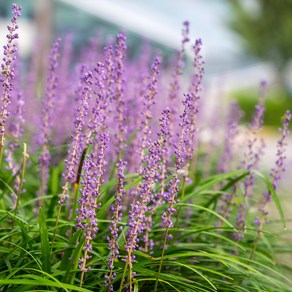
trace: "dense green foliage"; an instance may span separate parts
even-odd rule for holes
[[[280,230],[278,234],[265,233],[261,240],[253,258],[250,258],[258,232],[252,227],[252,221],[247,223],[244,240],[237,242],[231,239],[230,235],[235,229],[232,223],[233,217],[228,221],[216,212],[216,206],[221,195],[225,194],[232,189],[235,183],[240,183],[249,172],[239,170],[224,174],[214,175],[199,179],[185,189],[185,198],[175,205],[182,208],[181,216],[170,233],[175,237],[169,243],[163,259],[163,265],[159,280],[159,291],[291,291],[292,281],[281,273],[291,273],[290,268],[276,264],[276,253],[291,253],[291,247],[283,242],[282,231],[284,226],[278,222],[271,222],[270,226]],[[71,238],[74,222],[67,219],[70,214],[69,209],[63,211],[59,225],[55,226],[57,203],[57,195],[60,191],[62,164],[52,170],[48,197],[40,198],[43,208],[37,209],[34,196],[38,182],[34,177],[36,173],[36,165],[32,164],[27,170],[26,192],[21,199],[18,214],[8,211],[10,204],[11,181],[7,183],[8,176],[1,176],[1,228],[0,232],[1,248],[0,254],[1,258],[0,283],[1,291],[87,291],[104,291],[103,284],[104,279],[102,275],[107,271],[107,259],[109,255],[106,240],[108,233],[107,224],[109,220],[109,207],[112,202],[116,181],[112,180],[105,183],[102,189],[103,194],[100,199],[102,206],[97,214],[100,230],[97,238],[93,244],[92,258],[90,262],[92,269],[86,275],[86,281],[83,288],[79,288],[80,272],[76,266],[83,242],[78,231]],[[155,224],[151,231],[153,237],[157,239],[157,247],[152,255],[140,251],[136,251],[136,261],[132,269],[137,273],[133,283],[136,291],[152,291],[155,283],[161,252],[159,245],[164,232],[160,225],[160,217],[163,207],[161,206],[154,219]],[[124,261],[115,262],[118,269],[115,287],[117,292],[123,271]],[[139,181],[137,175],[127,175],[126,189],[134,188]],[[258,183],[272,190],[271,184],[258,173]],[[126,232],[127,214],[124,214],[121,223],[124,235]],[[125,239],[121,235],[118,241],[122,253]],[[57,235],[52,245],[52,236],[57,227]],[[213,226],[216,222],[222,222],[220,229]],[[248,218],[252,218],[254,210],[251,210]],[[232,216],[236,216],[236,208],[234,208]],[[37,159],[33,155],[32,162]],[[223,230],[218,234],[218,229]]]

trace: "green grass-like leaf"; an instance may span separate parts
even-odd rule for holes
[[[43,270],[48,273],[51,273],[50,252],[49,241],[47,225],[46,226],[46,222],[42,208],[40,208],[39,211],[39,215],[38,219],[39,225],[39,231],[41,242],[41,249],[43,261]]]

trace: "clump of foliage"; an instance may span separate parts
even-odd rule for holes
[[[152,53],[146,45],[138,60],[127,59],[126,37],[124,33],[118,34],[115,41],[110,40],[103,51],[97,50],[96,43],[92,42],[85,48],[75,69],[70,66],[71,61],[70,36],[63,42],[59,39],[53,44],[49,57],[47,74],[41,102],[37,101],[35,88],[39,81],[33,69],[24,76],[25,82],[21,85],[19,58],[16,54],[17,19],[20,15],[20,7],[13,4],[13,16],[2,66],[1,117],[0,232],[0,291],[226,291],[290,291],[292,281],[281,272],[289,272],[290,268],[277,263],[275,253],[280,244],[276,233],[268,233],[268,207],[273,201],[279,212],[282,224],[285,228],[284,215],[276,192],[284,169],[286,142],[291,115],[288,110],[283,117],[275,164],[268,177],[257,170],[264,148],[264,141],[259,138],[264,114],[264,84],[252,119],[243,142],[238,140],[242,130],[239,126],[241,113],[236,103],[231,105],[226,119],[221,120],[220,111],[214,113],[212,122],[206,123],[203,116],[202,87],[204,64],[201,54],[202,40],[196,40],[193,46],[194,60],[193,73],[185,89],[182,84],[185,46],[189,43],[189,24],[184,22],[182,44],[173,62],[163,67],[161,58],[157,56],[152,60]],[[211,134],[209,140],[204,139],[206,132]]]

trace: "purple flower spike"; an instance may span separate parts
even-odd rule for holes
[[[58,64],[59,52],[61,41],[61,39],[57,39],[53,45],[49,57],[49,64],[48,73],[45,96],[42,102],[42,117],[40,125],[40,131],[38,139],[38,144],[42,147],[42,152],[39,158],[40,171],[41,187],[39,191],[39,195],[44,196],[47,191],[47,183],[49,174],[48,170],[51,157],[48,149],[49,145],[53,122],[53,115],[55,103],[56,95],[56,91],[58,80],[56,75],[56,71]]]
[[[158,141],[155,145],[157,149],[157,152],[160,157],[161,161],[159,166],[160,174],[157,178],[161,183],[161,187],[160,192],[155,194],[152,200],[153,204],[148,207],[148,212],[147,221],[145,227],[146,232],[144,238],[145,247],[140,249],[146,252],[150,251],[154,246],[154,242],[149,238],[149,234],[151,230],[153,224],[152,217],[155,213],[158,206],[162,205],[165,200],[166,184],[167,168],[167,164],[169,157],[169,153],[170,137],[171,139],[170,132],[170,109],[166,107],[166,109],[162,111],[162,116],[159,120],[160,124],[160,130],[157,134],[158,138]]]
[[[4,146],[5,136],[5,128],[8,116],[9,116],[8,106],[11,101],[12,92],[13,88],[13,81],[15,77],[14,70],[14,64],[16,56],[17,47],[14,40],[19,38],[17,31],[18,27],[17,20],[20,16],[21,7],[16,4],[12,4],[12,11],[13,15],[11,21],[11,26],[7,26],[8,31],[7,38],[7,43],[4,47],[4,52],[3,63],[1,64],[1,68],[3,77],[0,80],[3,90],[3,95],[1,99],[0,125],[0,152],[2,155],[2,150]]]
[[[290,111],[287,111],[283,119],[282,126],[279,130],[282,135],[280,139],[277,144],[277,159],[275,163],[275,167],[271,170],[272,183],[275,190],[277,190],[278,184],[285,169],[284,165],[284,161],[286,158],[285,154],[286,150],[287,144],[285,141],[289,134],[289,126],[291,119],[291,115]]]
[[[220,159],[218,167],[218,171],[221,173],[226,173],[231,170],[231,166],[230,163],[233,159],[234,158],[233,147],[235,143],[235,139],[238,134],[239,128],[239,123],[242,116],[242,113],[237,103],[233,102],[230,107],[228,117],[226,129],[226,133],[223,152]]]
[[[159,58],[156,57],[151,67],[152,74],[148,76],[148,82],[147,87],[144,98],[143,108],[141,125],[140,129],[142,133],[142,137],[140,142],[139,151],[139,160],[138,165],[140,165],[139,172],[141,174],[143,166],[144,154],[146,149],[150,144],[149,138],[151,135],[150,122],[152,118],[151,109],[155,102],[155,97],[157,94],[157,86],[159,71],[159,67],[161,62]]]
[[[88,271],[89,267],[86,267],[87,260],[91,257],[89,254],[92,249],[91,241],[95,238],[98,231],[98,224],[96,216],[96,211],[99,207],[98,200],[100,193],[100,188],[103,182],[102,178],[104,174],[106,161],[105,160],[105,152],[109,143],[109,136],[107,132],[105,132],[95,136],[92,152],[87,157],[84,163],[82,178],[82,187],[80,191],[81,197],[78,201],[80,207],[76,210],[77,214],[75,228],[83,230],[85,239],[85,243],[83,249],[84,251],[83,256],[80,260],[79,265],[79,269],[84,273]]]
[[[66,166],[67,172],[65,178],[65,180],[71,183],[74,183],[76,178],[76,173],[75,171],[79,161],[81,153],[85,148],[84,134],[83,131],[85,127],[86,119],[89,109],[89,100],[91,99],[92,95],[93,74],[90,70],[89,72],[88,69],[84,64],[81,69],[81,78],[80,76],[81,85],[79,93],[80,94],[79,101],[77,105],[75,110],[74,129],[72,136],[72,146],[69,152],[69,157],[66,162]]]
[[[118,183],[117,190],[115,196],[115,202],[113,207],[112,205],[112,211],[113,213],[111,222],[109,228],[111,234],[108,238],[108,246],[110,250],[110,254],[108,262],[108,266],[110,271],[109,275],[105,275],[105,285],[109,287],[109,291],[113,291],[113,286],[112,288],[111,282],[115,279],[116,275],[113,271],[114,269],[114,261],[120,257],[119,252],[119,246],[117,242],[119,230],[118,224],[121,220],[122,216],[122,201],[125,196],[126,192],[124,189],[124,184],[125,178],[124,174],[127,163],[121,160],[120,159],[116,166],[117,170],[118,179]]]
[[[277,190],[279,182],[285,170],[284,162],[286,159],[285,153],[287,149],[287,144],[286,140],[289,134],[289,127],[291,119],[291,114],[289,110],[285,114],[282,122],[282,126],[279,130],[281,137],[277,143],[277,158],[275,162],[275,166],[271,170],[270,175],[272,179],[272,184],[275,191]],[[255,218],[255,225],[257,225],[257,230],[261,231],[264,225],[268,222],[266,218],[268,214],[267,207],[268,203],[270,202],[272,198],[271,193],[268,191],[263,193],[263,198],[260,206],[258,210],[260,212],[260,216]]]
[[[190,91],[183,95],[186,97],[183,101],[184,111],[180,117],[181,121],[180,121],[179,125],[181,129],[179,136],[179,140],[175,146],[176,168],[177,170],[181,169],[185,167],[185,176],[187,176],[189,162],[193,155],[194,151],[196,134],[197,130],[197,116],[199,112],[199,104],[201,88],[202,84],[202,80],[204,72],[203,64],[204,64],[201,54],[201,47],[202,45],[201,40],[196,40],[195,44],[193,47],[195,57],[194,58],[194,68],[195,70]]]
[[[134,252],[139,246],[140,241],[139,236],[145,230],[147,219],[147,213],[149,210],[149,204],[155,202],[155,193],[153,187],[153,185],[157,182],[161,172],[161,163],[164,151],[169,139],[166,135],[168,134],[169,116],[169,108],[164,113],[164,117],[161,122],[161,128],[159,137],[163,137],[163,139],[159,139],[152,143],[149,140],[148,155],[143,158],[146,165],[142,168],[141,174],[144,179],[138,186],[136,193],[136,200],[130,205],[128,225],[129,226],[125,248],[127,252],[127,257],[124,259],[129,263],[130,269],[130,278],[134,277],[131,270],[132,264],[135,260]],[[146,246],[150,246],[152,242],[147,239]]]
[[[184,66],[184,62],[185,46],[188,41],[189,43],[189,22],[185,21],[183,24],[182,36],[181,47],[179,51],[177,52],[177,56],[176,60],[177,60],[172,76],[172,79],[170,83],[169,99],[171,112],[171,122],[170,127],[173,141],[171,142],[176,143],[177,141],[177,135],[175,135],[175,125],[177,124],[178,116],[178,110],[180,106],[180,89],[181,91],[180,80],[181,76],[183,73]]]
[[[125,81],[123,75],[124,77],[124,64],[126,56],[126,37],[124,33],[119,33],[117,37],[115,52],[116,62],[116,92],[115,92],[116,110],[117,114],[115,118],[117,125],[117,132],[116,136],[117,140],[117,154],[120,158],[121,153],[125,146],[125,137],[127,130],[125,112],[124,89],[124,85]]]
[[[74,129],[72,136],[72,144],[68,152],[68,157],[65,161],[66,165],[66,172],[64,175],[65,180],[65,184],[63,187],[63,191],[60,199],[58,204],[63,204],[64,202],[69,196],[67,192],[68,190],[68,184],[71,183],[72,184],[76,182],[76,171],[82,154],[85,149],[85,137],[84,130],[86,126],[86,118],[88,114],[89,106],[89,101],[92,96],[92,92],[93,76],[92,72],[88,70],[87,66],[83,65],[81,68],[80,87],[78,93],[79,97],[79,101],[77,105],[75,110]]]
[[[264,101],[265,95],[266,83],[261,83],[259,101],[255,108],[255,113],[249,129],[249,137],[250,137],[247,141],[247,149],[244,155],[244,160],[242,163],[242,168],[249,171],[256,170],[260,161],[260,159],[264,153],[263,150],[265,146],[264,140],[259,138],[258,135],[259,131],[262,129],[264,112]],[[251,171],[246,177],[244,181],[244,197],[246,201],[245,205],[241,204],[238,210],[237,218],[235,225],[239,229],[239,234],[233,236],[238,240],[243,238],[241,230],[243,230],[243,226],[245,225],[246,215],[247,217],[247,211],[250,206],[250,198],[253,193],[255,176]]]

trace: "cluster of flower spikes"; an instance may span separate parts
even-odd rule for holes
[[[199,38],[193,46],[194,54],[194,73],[192,79],[192,83],[188,92],[184,96],[186,97],[183,101],[184,110],[180,118],[181,120],[179,124],[181,130],[179,135],[177,144],[174,144],[174,154],[176,159],[175,170],[173,175],[173,179],[169,182],[169,192],[166,193],[165,198],[168,203],[168,207],[161,217],[163,226],[166,228],[166,239],[171,239],[172,236],[168,234],[168,230],[173,227],[173,223],[172,218],[176,210],[173,205],[177,202],[176,198],[178,193],[180,180],[179,173],[183,168],[184,170],[183,178],[186,179],[188,175],[190,161],[194,152],[197,136],[196,137],[197,129],[197,116],[199,112],[199,105],[200,95],[202,88],[202,82],[204,71],[203,63],[204,63],[201,53],[202,42]]]
[[[76,223],[75,228],[83,230],[85,239],[84,250],[83,256],[79,260],[79,267],[82,272],[82,283],[84,274],[91,268],[86,265],[87,260],[91,257],[89,253],[92,249],[92,241],[96,236],[98,229],[96,214],[96,211],[99,206],[98,199],[100,195],[100,188],[103,183],[106,163],[105,157],[110,138],[107,129],[107,114],[106,110],[108,104],[106,100],[108,92],[105,90],[105,83],[107,79],[107,74],[103,70],[105,66],[101,63],[97,63],[95,70],[95,85],[100,89],[95,96],[95,106],[93,111],[93,115],[90,122],[87,127],[89,131],[85,139],[86,146],[92,145],[92,148],[89,154],[87,154],[84,162],[81,183],[82,186],[80,192],[82,196],[78,199],[79,207],[76,211],[78,215],[75,219]]]
[[[140,172],[144,179],[138,186],[136,192],[136,201],[132,203],[129,212],[129,219],[127,224],[129,227],[127,235],[127,243],[125,247],[128,254],[125,259],[131,264],[134,261],[135,257],[133,253],[138,247],[139,240],[138,235],[144,231],[144,227],[146,220],[146,216],[147,206],[151,200],[153,195],[152,185],[154,184],[159,174],[159,167],[161,159],[161,151],[162,145],[158,145],[155,143],[151,143],[151,140],[147,136],[150,130],[148,126],[148,116],[145,116],[144,129],[141,151],[149,147],[149,155],[142,158],[141,166],[142,170]],[[152,66],[152,73],[149,79],[150,81],[145,97],[146,103],[149,106],[156,94],[156,84],[158,75],[160,62],[159,58],[156,58]],[[146,166],[143,167],[143,162],[146,162]]]

